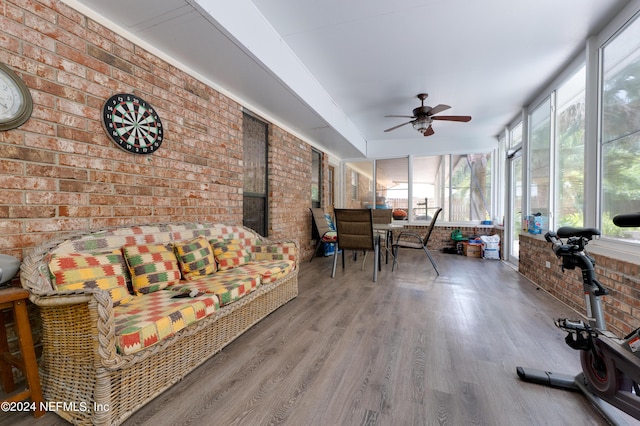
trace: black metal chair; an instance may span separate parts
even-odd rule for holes
[[[439,274],[436,264],[429,251],[427,245],[433,230],[436,221],[443,208],[438,208],[432,218],[431,221],[424,234],[421,234],[415,231],[402,231],[398,236],[395,243],[392,244],[394,257],[393,261],[392,270],[393,271],[396,265],[398,257],[398,249],[401,248],[422,249],[427,255],[437,274]]]
[[[380,235],[374,234],[373,225],[373,215],[371,209],[335,209],[334,211],[337,236],[337,244],[335,249],[332,273],[331,277],[334,278],[336,273],[338,250],[342,250],[342,254],[343,270],[345,266],[344,254],[345,250],[364,251],[374,251],[374,268],[373,281],[377,283],[377,275],[380,268]]]

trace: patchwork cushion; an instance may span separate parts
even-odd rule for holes
[[[61,291],[69,290],[100,289],[109,291],[114,306],[129,302],[133,297],[129,292],[126,285],[126,271],[124,259],[120,250],[111,253],[99,254],[88,254],[74,253],[52,256],[49,266],[52,282],[55,288]]]
[[[227,271],[230,275],[235,273],[240,274],[245,274],[253,276],[259,275],[261,284],[268,284],[274,282],[292,271],[295,267],[295,262],[290,260],[264,260],[262,261],[255,261],[237,268]]]
[[[135,298],[128,304],[119,306],[114,309],[115,329],[117,350],[122,354],[131,354],[154,345],[191,324],[216,312],[219,307],[217,296],[204,294],[198,296],[194,298],[171,298],[177,294],[171,291],[156,291],[156,292]]]
[[[214,251],[215,258],[218,263],[218,270],[226,270],[246,264],[252,260],[252,256],[250,251],[240,239],[233,239],[229,240],[213,240],[211,241]]]
[[[131,276],[132,285],[133,289],[136,294],[148,294],[166,288],[168,285],[179,281],[181,277],[177,259],[174,253],[165,246],[160,244],[147,244],[145,245],[132,245],[123,247],[124,254]]]
[[[256,274],[250,275],[243,273],[238,273],[234,268],[226,271],[220,271],[211,276],[197,280],[191,281],[187,284],[178,284],[168,287],[169,290],[173,290],[177,292],[187,292],[194,289],[198,290],[199,292],[217,295],[221,307],[233,302],[254,291],[260,284],[260,276]]]
[[[217,269],[212,247],[207,239],[203,235],[189,241],[175,243],[174,247],[182,274],[185,279],[191,280],[215,273]]]
[[[252,246],[255,261],[268,260],[289,260],[295,262],[297,258],[297,248],[295,243],[291,242],[283,242],[276,244],[270,243],[262,245],[260,241],[256,241]]]

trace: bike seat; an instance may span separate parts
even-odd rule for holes
[[[573,227],[560,227],[556,232],[556,235],[561,238],[576,237],[581,237],[586,238],[590,240],[594,235],[601,235],[600,229],[595,228]]]
[[[616,226],[621,227],[636,227],[640,226],[640,212],[638,213],[620,214],[613,217],[613,222]]]

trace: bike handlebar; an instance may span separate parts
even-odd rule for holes
[[[613,222],[617,227],[640,227],[640,212],[636,213],[614,215]]]

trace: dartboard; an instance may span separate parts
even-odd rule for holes
[[[139,154],[150,154],[159,148],[163,139],[163,130],[160,118],[155,110],[146,102],[139,97],[132,94],[116,94],[106,101],[103,108],[103,122],[106,132],[118,146],[128,152]]]

